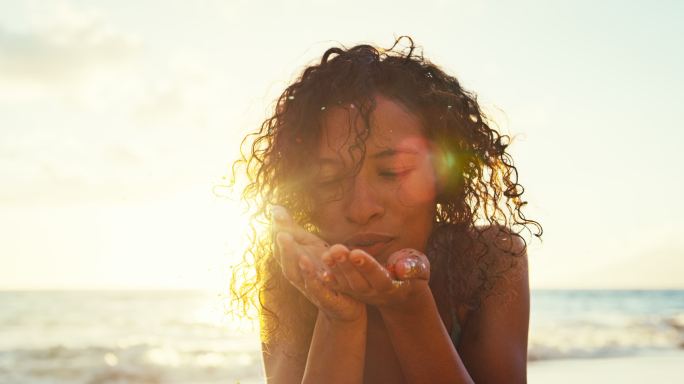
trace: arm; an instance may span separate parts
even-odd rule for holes
[[[515,246],[521,248],[520,255],[516,257],[519,263],[506,272],[505,276],[497,281],[492,290],[492,294],[483,301],[480,308],[468,317],[467,332],[463,333],[459,347],[463,361],[477,383],[498,383],[503,382],[515,384],[526,383],[527,350],[530,307],[530,296],[527,258],[524,251],[524,247],[522,243]]]
[[[399,288],[389,289],[386,283],[388,272],[369,255],[359,251],[352,251],[349,255],[353,262],[332,263],[336,280],[344,282],[338,289],[349,293],[357,299],[377,306],[381,314],[404,374],[409,382],[494,383],[526,383],[527,336],[529,320],[529,289],[526,257],[524,251],[524,242],[513,235],[506,240],[512,242],[510,250],[518,255],[518,264],[506,271],[505,276],[499,279],[477,312],[471,315],[460,345],[461,355],[456,351],[438,313],[436,305],[427,283],[429,276],[429,265],[424,255],[419,254],[418,273],[407,273],[401,266],[406,257],[397,252],[389,258],[394,258],[395,274],[401,281]],[[499,254],[497,248],[493,247],[493,259],[500,262],[493,268],[501,268],[510,257]],[[353,263],[355,255],[364,259],[361,263]]]
[[[496,238],[500,233],[495,227],[486,234],[492,241],[498,241],[501,248],[491,247],[491,267],[506,273],[497,280],[490,293],[483,301],[479,309],[470,315],[459,345],[460,352],[455,360],[452,355],[442,355],[447,348],[444,343],[452,344],[436,310],[431,294],[413,304],[407,302],[405,306],[380,310],[405,374],[410,381],[415,376],[417,382],[423,382],[428,375],[440,371],[445,375],[453,375],[448,366],[462,374],[450,382],[505,383],[526,383],[527,343],[529,324],[530,299],[527,257],[525,251],[525,245],[521,238],[513,235]],[[412,355],[412,351],[427,347],[424,360]],[[508,269],[511,256],[503,254],[502,249],[515,254],[517,263]]]
[[[319,311],[316,323],[302,383],[361,383],[363,379],[363,372],[365,357],[367,320],[365,315],[357,321],[346,323],[332,320]]]
[[[365,313],[356,320],[352,321],[341,321],[332,319],[319,310],[316,321],[307,357],[301,357],[302,348],[284,340],[278,343],[263,344],[263,359],[268,383],[361,383],[363,378],[363,371],[365,356],[366,330],[367,320]]]
[[[264,361],[268,383],[362,383],[365,353],[367,318],[365,305],[344,294],[335,292],[326,286],[320,278],[315,255],[326,249],[325,245],[320,239],[296,226],[284,210],[275,215],[276,243],[276,257],[280,260],[283,276],[319,309],[317,315],[310,344],[307,348],[285,338],[269,345],[264,345]],[[278,315],[289,310],[293,308],[280,308]],[[279,303],[272,303],[277,309]]]
[[[333,285],[336,289],[346,292],[359,300],[377,307],[382,317],[393,348],[400,363],[403,375],[408,383],[469,383],[473,382],[452,343],[442,321],[428,284],[430,267],[426,256],[416,250],[406,249],[394,253],[388,260],[392,272],[378,264],[373,257],[361,250],[349,250],[341,245],[335,245],[323,255],[323,260],[331,269],[335,277]]]
[[[440,317],[433,297],[426,281],[402,307],[378,307],[405,376],[408,383],[474,383],[456,350]]]

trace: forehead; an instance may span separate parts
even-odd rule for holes
[[[367,153],[373,153],[380,150],[406,147],[415,150],[422,150],[427,148],[427,141],[424,135],[422,123],[418,117],[409,111],[401,104],[382,96],[375,96],[376,105],[370,117],[370,134],[365,143]],[[339,156],[347,153],[346,149],[356,143],[358,138],[358,133],[365,131],[365,123],[357,108],[333,107],[323,115],[321,140],[319,144],[319,155],[323,157],[327,155]]]

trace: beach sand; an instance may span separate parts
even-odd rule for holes
[[[556,384],[573,383],[619,383],[623,384],[638,383],[680,384],[684,382],[684,351],[641,356],[592,359],[573,359],[529,362],[528,367],[528,384],[539,384],[552,383]]]

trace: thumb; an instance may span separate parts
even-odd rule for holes
[[[410,280],[414,279],[425,280],[429,280],[430,274],[430,265],[426,256],[421,252],[414,249],[406,248],[393,253],[388,259],[387,264],[387,268],[392,274],[394,279],[401,280]]]

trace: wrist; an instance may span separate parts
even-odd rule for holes
[[[341,331],[356,331],[360,329],[365,329],[367,324],[367,312],[365,304],[361,309],[359,314],[353,319],[344,319],[330,315],[323,311],[319,310],[317,321],[322,323],[326,328]]]
[[[410,284],[413,284],[411,291],[400,303],[394,304],[378,305],[377,308],[381,314],[413,314],[418,313],[434,305],[434,299],[428,284],[427,281],[411,281]]]

